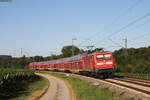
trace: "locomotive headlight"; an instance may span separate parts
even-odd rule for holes
[[[97,65],[103,65],[105,63],[97,63]]]
[[[114,64],[111,62],[106,62],[106,64]]]

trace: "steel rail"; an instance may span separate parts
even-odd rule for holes
[[[125,79],[132,80],[133,80],[146,83],[150,84],[150,80],[143,79],[137,78],[125,77]]]
[[[119,78],[114,78],[114,80],[118,80],[118,81],[124,81],[124,82],[133,83],[133,84],[141,85],[146,87],[150,87],[150,84],[148,84],[146,82],[140,83],[138,81],[135,81],[135,80],[119,79]],[[146,83],[146,84],[145,83]]]
[[[132,89],[146,94],[150,95],[150,92],[145,90],[140,89],[126,85],[120,83],[114,82],[107,80],[104,81],[108,82],[118,85]]]

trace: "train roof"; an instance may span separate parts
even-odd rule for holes
[[[77,60],[83,57],[92,55],[93,54],[100,54],[111,53],[113,52],[107,51],[103,52],[99,52],[85,53],[81,54],[70,57],[58,59],[56,60],[45,61],[39,62],[33,62],[29,64],[39,64],[52,63],[60,63],[66,61],[70,61]]]

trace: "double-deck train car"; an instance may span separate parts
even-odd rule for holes
[[[113,70],[115,66],[113,55],[113,53],[111,52],[105,51],[107,52],[100,52],[86,53],[78,55],[71,57],[55,60],[50,61],[38,62],[33,62],[29,64],[29,68],[31,69],[42,70],[49,70],[64,71],[76,73],[87,74],[94,76],[102,76],[107,77],[112,76],[113,72]]]

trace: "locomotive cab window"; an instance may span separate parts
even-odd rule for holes
[[[96,59],[99,60],[103,60],[104,59],[104,55],[96,55]]]
[[[111,59],[112,55],[110,54],[99,54],[101,55],[96,55],[96,59],[98,60]]]
[[[111,54],[105,54],[104,57],[106,59],[111,59]]]

